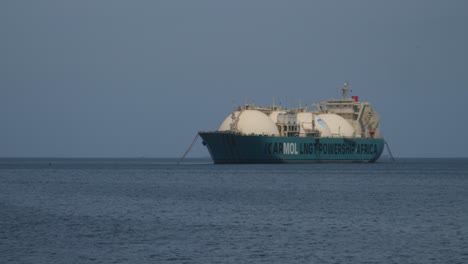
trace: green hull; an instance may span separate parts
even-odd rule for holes
[[[326,162],[373,162],[377,160],[383,152],[384,146],[384,140],[380,138],[376,139],[370,138],[325,138],[303,137],[289,137],[257,136],[253,135],[249,136],[226,132],[199,132],[204,144],[207,148],[215,164],[263,163],[303,163]]]

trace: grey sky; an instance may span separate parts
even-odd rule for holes
[[[383,132],[396,156],[445,157],[468,157],[466,102],[468,74],[468,1],[370,1],[83,1],[6,1],[0,1],[0,156],[29,157],[181,157],[198,130],[214,130],[231,111],[233,97],[240,103],[246,96],[260,105],[270,105],[274,96],[285,105],[296,106],[301,98],[303,104],[339,96],[337,89],[348,78],[357,96],[371,102],[380,114]],[[208,152],[199,143],[190,156],[208,156]]]

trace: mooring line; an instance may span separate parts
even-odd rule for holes
[[[177,163],[179,165],[187,155],[190,151],[195,143],[199,136],[199,134],[197,133],[192,142],[181,158],[179,160]]]
[[[392,162],[395,162],[395,160],[390,149],[389,145],[387,141],[385,141],[385,144],[390,155]]]

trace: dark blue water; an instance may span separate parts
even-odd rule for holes
[[[396,163],[353,164],[263,165],[210,165],[208,161],[196,160],[177,166],[173,160],[26,160],[4,159],[0,161],[0,263],[468,263],[468,159],[416,159],[400,160]]]

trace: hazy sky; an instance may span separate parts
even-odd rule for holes
[[[468,96],[468,1],[397,0],[387,1],[330,1],[251,1],[115,1],[46,1],[29,1],[5,0],[0,2],[0,157],[180,157],[199,130],[215,130],[231,111],[233,97],[240,103],[247,97],[255,101],[257,105],[270,105],[274,96],[286,106],[296,106],[300,98],[303,104],[340,96],[337,90],[345,80],[350,80],[354,93],[364,100],[370,100],[381,117],[381,128],[395,156],[414,157],[468,157],[468,118],[466,112]],[[208,152],[199,142],[190,156],[208,156]]]

